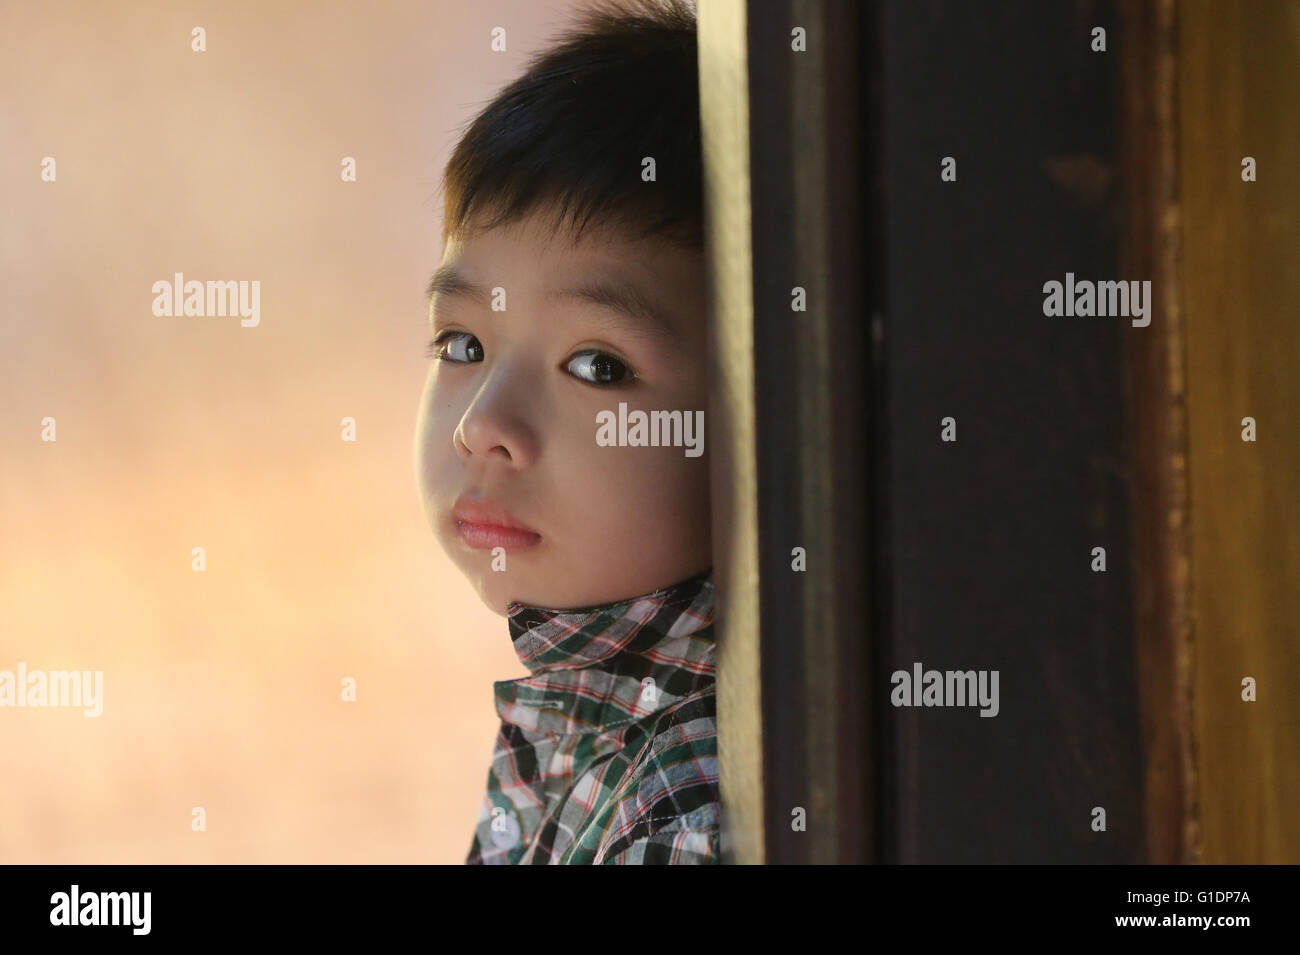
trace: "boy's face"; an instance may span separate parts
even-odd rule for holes
[[[492,610],[504,616],[509,601],[556,609],[591,606],[642,595],[712,567],[707,426],[700,456],[688,456],[684,446],[603,446],[597,442],[598,412],[641,411],[681,412],[682,419],[706,411],[708,390],[706,275],[703,255],[656,241],[636,242],[610,229],[586,234],[578,245],[550,234],[537,216],[447,243],[430,311],[436,349],[446,360],[431,361],[416,428],[416,464],[422,507],[440,543]],[[534,535],[502,536],[471,521],[462,524],[453,510],[469,499],[503,511]],[[662,317],[663,327],[608,303],[608,289],[626,292]],[[563,295],[578,288],[590,294]]]

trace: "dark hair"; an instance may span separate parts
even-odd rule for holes
[[[690,0],[599,0],[581,12],[576,23],[549,48],[531,58],[525,73],[505,88],[470,124],[448,161],[443,177],[445,202],[443,238],[515,221],[531,213],[553,214],[554,228],[577,240],[589,224],[620,228],[637,238],[658,237],[689,248],[703,248],[702,173],[697,66],[696,12]],[[655,181],[642,180],[642,159],[655,158]]]

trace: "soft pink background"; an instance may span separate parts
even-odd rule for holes
[[[413,469],[413,426],[427,366],[424,284],[441,255],[439,176],[460,129],[563,23],[572,2],[534,0],[151,3],[4,2],[0,20],[0,669],[103,669],[105,711],[0,708],[0,863],[461,862],[468,849],[497,725],[491,683],[526,673],[512,651],[505,620],[488,611],[438,548],[419,508]],[[155,318],[151,284],[180,270],[187,278],[261,281],[261,326],[242,328],[238,317]],[[357,158],[358,182],[340,181],[341,157]],[[492,53],[490,30],[505,27],[509,52]],[[57,418],[57,443],[39,440],[43,417]],[[192,27],[207,28],[207,52],[190,51]],[[190,570],[193,546],[207,548],[207,573]],[[57,183],[40,181],[42,157],[56,158]],[[342,417],[357,419],[358,442],[340,440]],[[357,679],[358,702],[340,701],[343,677]],[[207,832],[190,830],[194,806],[206,808]]]

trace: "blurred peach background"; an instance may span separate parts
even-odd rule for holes
[[[0,707],[0,863],[462,862],[470,844],[497,725],[491,682],[525,674],[511,647],[506,622],[486,609],[438,547],[418,505],[411,444],[428,340],[423,286],[441,256],[439,176],[461,128],[564,24],[573,2],[527,0],[336,2],[51,2],[0,6],[0,669],[103,669],[103,716],[86,719],[80,709]],[[154,317],[152,283],[178,271],[188,279],[261,281],[261,325],[245,329],[237,317]],[[358,182],[340,181],[342,157],[356,157]],[[508,52],[491,52],[491,28],[506,28]],[[356,678],[358,702],[341,701],[341,680]],[[192,547],[206,547],[207,572],[191,570]],[[343,417],[357,419],[357,442],[340,440]],[[57,419],[57,442],[41,441],[43,417]],[[41,181],[43,157],[56,158],[57,182]],[[206,28],[206,53],[190,50],[194,26]],[[191,831],[191,810],[205,808],[207,832]]]

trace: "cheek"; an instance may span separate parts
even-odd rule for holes
[[[455,415],[446,397],[437,386],[435,374],[432,370],[422,398],[416,425],[416,442],[415,455],[417,474],[422,495],[427,501],[434,496],[439,488],[440,480],[444,480],[456,457],[453,436],[460,416]]]
[[[709,486],[708,457],[686,458],[681,448],[594,447],[593,465],[581,471],[582,478],[571,497],[578,512],[607,521],[634,534],[657,538],[676,538],[697,532],[699,521],[707,521]]]
[[[685,458],[680,448],[620,448],[603,450],[619,452],[617,461],[602,478],[601,486],[586,490],[586,499],[598,501],[599,513],[586,518],[589,529],[607,528],[606,533],[592,534],[588,565],[595,574],[604,568],[617,568],[617,573],[632,573],[639,583],[628,580],[621,589],[644,589],[651,584],[641,574],[660,581],[694,572],[707,561],[711,546],[708,469],[702,458]]]

